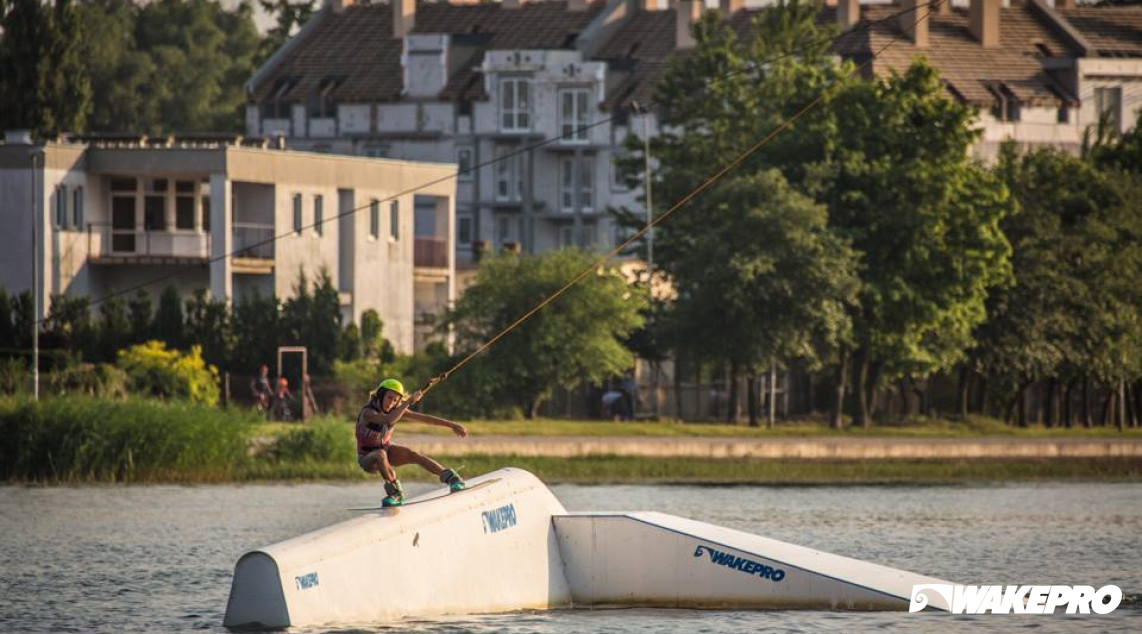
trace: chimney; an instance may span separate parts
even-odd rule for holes
[[[860,7],[859,0],[839,0],[837,12],[838,24],[844,30],[849,29],[856,25],[860,18]]]
[[[969,13],[969,32],[986,48],[999,47],[1000,11],[1002,0],[970,0]]]
[[[591,0],[567,0],[567,10],[570,12],[581,12],[586,11],[589,6]]]
[[[342,13],[346,8],[355,4],[355,0],[330,0],[329,4],[333,13]]]
[[[704,5],[701,0],[678,0],[675,8],[676,20],[676,50],[690,49],[696,47],[696,41],[693,35],[692,28],[701,16]]]
[[[952,7],[953,9],[952,0],[943,0],[938,6],[936,13],[943,16],[949,16],[953,14]]]
[[[727,18],[743,8],[744,6],[744,0],[719,0],[719,9],[723,16],[723,17]]]
[[[398,39],[403,39],[413,29],[415,22],[416,0],[390,0],[392,9],[392,26],[393,30],[392,37]]]
[[[927,48],[929,44],[929,25],[931,8],[925,0],[901,0],[902,13],[899,17],[899,27],[917,48]]]

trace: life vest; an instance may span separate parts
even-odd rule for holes
[[[364,421],[364,413],[369,410],[380,413],[379,409],[371,403],[364,406],[358,416],[356,426],[357,455],[365,455],[371,452],[385,447],[384,436],[391,426],[386,424],[379,427],[367,425]]]

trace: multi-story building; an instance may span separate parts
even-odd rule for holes
[[[604,211],[610,206],[641,210],[638,190],[630,191],[614,169],[614,160],[628,134],[657,131],[655,116],[632,114],[628,105],[651,102],[654,85],[672,55],[683,54],[695,44],[690,28],[705,6],[693,0],[671,0],[669,9],[660,9],[658,0],[504,0],[498,3],[399,0],[356,7],[351,0],[332,0],[251,78],[247,122],[249,135],[283,137],[289,146],[323,152],[457,162],[461,168],[457,188],[457,261],[470,263],[474,244],[538,251],[568,245],[612,245],[617,235]],[[981,158],[992,158],[1003,140],[1079,149],[1084,131],[1104,113],[1119,130],[1133,125],[1142,81],[1142,7],[1076,7],[1068,0],[1055,9],[1042,0],[969,0],[943,4],[923,21],[928,5],[917,0],[861,5],[858,0],[829,0],[821,5],[820,21],[852,31],[835,43],[838,55],[861,63],[896,39],[871,66],[875,74],[901,68],[922,55],[941,71],[950,95],[979,108],[983,136],[975,151]],[[719,9],[733,28],[746,37],[758,9],[744,7],[741,0],[723,0]]]
[[[207,136],[149,139],[145,137],[103,137],[33,144],[27,134],[9,133],[0,148],[0,283],[11,293],[32,288],[33,265],[38,279],[40,319],[49,311],[51,295],[66,294],[98,298],[143,287],[154,297],[169,283],[187,297],[197,289],[209,289],[211,298],[231,300],[256,292],[264,296],[291,297],[303,270],[311,281],[324,270],[340,292],[343,316],[355,322],[366,309],[375,309],[385,322],[386,334],[398,351],[410,353],[429,335],[418,323],[417,314],[437,312],[452,300],[455,290],[452,250],[455,165],[317,154],[268,148],[266,142]]]

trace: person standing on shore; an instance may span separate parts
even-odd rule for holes
[[[454,492],[464,489],[465,482],[454,469],[447,469],[434,460],[411,449],[391,442],[395,425],[402,420],[418,422],[450,428],[457,436],[464,438],[469,434],[464,426],[454,422],[409,410],[410,406],[419,402],[424,394],[419,389],[410,396],[405,391],[403,384],[399,380],[390,378],[383,380],[370,395],[370,399],[360,412],[356,423],[357,458],[359,466],[368,473],[380,473],[384,479],[386,496],[381,503],[385,507],[398,506],[403,503],[403,492],[394,468],[410,464],[417,464],[436,476]]]

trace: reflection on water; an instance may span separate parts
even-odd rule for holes
[[[553,489],[569,510],[653,510],[685,516],[967,584],[1120,584],[1128,598],[1115,614],[1103,617],[978,616],[952,618],[941,614],[851,613],[816,611],[558,610],[314,630],[344,632],[507,632],[511,633],[650,632],[862,631],[890,627],[921,631],[1039,629],[1050,631],[1142,631],[1142,611],[1136,598],[1142,586],[1142,552],[1138,547],[1142,526],[1142,484],[1023,484],[1007,486],[901,487],[810,487],[558,486]],[[377,502],[383,494],[377,485],[308,484],[304,485],[0,488],[0,631],[226,631],[220,627],[234,563],[243,552],[349,518],[346,508]],[[414,495],[428,487],[412,485]]]

